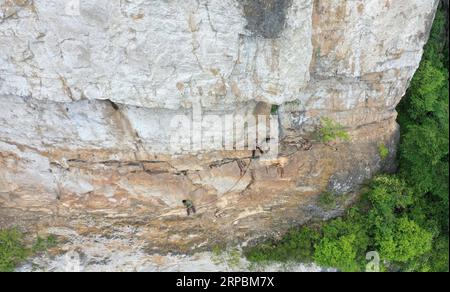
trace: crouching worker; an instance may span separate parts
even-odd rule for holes
[[[187,211],[187,215],[189,216],[192,214],[190,213],[195,214],[196,212],[196,210],[194,205],[192,201],[190,200],[184,200],[182,201],[184,206],[185,206]]]

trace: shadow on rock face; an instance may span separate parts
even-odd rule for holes
[[[283,30],[285,28],[286,16],[288,9],[292,4],[292,0],[238,0],[242,6],[244,15],[247,20],[247,29],[255,35],[268,39],[274,39],[280,37]]]

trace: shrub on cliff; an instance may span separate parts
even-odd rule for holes
[[[23,241],[22,234],[14,229],[11,230],[0,230],[0,272],[8,272],[13,271],[17,264],[24,260],[29,254],[29,250],[24,246]]]
[[[334,142],[338,140],[345,142],[350,141],[350,136],[342,125],[328,118],[322,118],[321,123],[317,131],[316,135],[316,139],[324,143],[329,143]]]
[[[389,156],[389,150],[385,144],[380,144],[378,148],[378,151],[381,159],[384,160],[388,158]]]

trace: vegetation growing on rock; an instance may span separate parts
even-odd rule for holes
[[[335,140],[340,140],[346,142],[350,141],[350,136],[343,126],[340,124],[328,118],[322,118],[321,120],[321,124],[318,129],[317,134],[316,132],[318,140],[324,143],[329,143],[337,141]]]
[[[6,229],[4,230],[0,230],[0,272],[9,272],[14,271],[17,265],[24,261],[27,258],[33,255],[47,250],[53,247],[57,244],[56,237],[52,235],[50,235],[44,238],[38,236],[34,243],[31,247],[26,245],[24,237],[22,233],[15,229]]]
[[[389,155],[389,150],[386,145],[382,144],[380,144],[379,147],[379,153],[382,160],[386,159]]]
[[[332,209],[336,207],[336,199],[335,195],[329,192],[324,192],[326,193],[321,194],[319,198],[319,206],[325,209],[325,210]]]
[[[29,254],[29,250],[24,246],[23,241],[22,234],[16,230],[12,229],[13,230],[4,230],[0,231],[0,271],[3,272],[13,271],[17,264],[26,258]]]

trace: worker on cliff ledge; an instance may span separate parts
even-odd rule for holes
[[[194,214],[196,213],[196,209],[192,201],[190,200],[184,200],[182,201],[184,206],[185,206],[187,211],[187,215],[190,216],[192,212]]]

